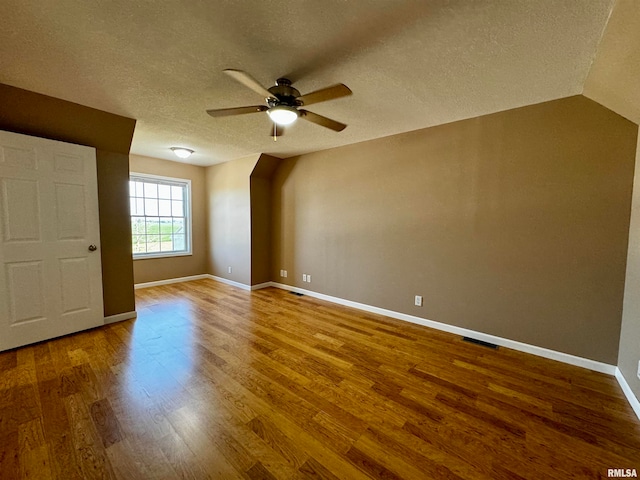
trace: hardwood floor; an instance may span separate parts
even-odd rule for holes
[[[613,377],[502,348],[496,351],[461,341],[459,337],[271,288],[249,293],[209,280],[137,290],[138,318],[0,354],[0,477],[48,479],[105,478],[132,479],[276,479],[482,479],[607,478],[608,468],[640,468],[640,424]]]

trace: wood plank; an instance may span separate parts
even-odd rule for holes
[[[16,368],[18,364],[17,359],[17,349],[7,351],[3,352],[0,352],[0,372],[4,373],[11,369]]]
[[[43,411],[47,413],[41,417],[45,438],[50,447],[52,454],[52,468],[56,478],[82,479],[80,465],[76,460],[75,449],[71,437],[71,426],[65,406],[59,391],[60,382],[57,378],[38,383],[39,396]]]
[[[108,400],[103,398],[102,400],[94,402],[89,406],[91,417],[105,448],[107,448],[120,441],[124,438],[117,419]]]
[[[277,478],[266,469],[262,463],[258,461],[246,472],[248,477],[252,480],[277,480]]]
[[[324,466],[313,458],[309,458],[300,468],[299,470],[305,477],[305,478],[321,480],[340,480]]]
[[[70,434],[74,448],[75,464],[79,466],[84,479],[111,479],[115,478],[113,470],[105,451],[102,447],[99,437],[91,420],[89,412],[86,405],[83,400],[81,395],[75,394],[63,398],[70,424]]]
[[[179,435],[172,433],[162,438],[158,441],[160,448],[169,462],[176,474],[176,478],[197,480],[208,478],[212,478],[187,446]]]
[[[247,426],[273,450],[280,455],[295,468],[298,469],[307,459],[305,454],[299,450],[292,440],[287,437],[273,424],[267,418],[261,417],[252,419]]]
[[[204,430],[201,425],[188,407],[184,407],[171,413],[169,416],[171,423],[175,430],[180,436],[186,445],[207,469],[207,474],[214,479],[224,479],[232,480],[242,478],[240,472],[234,468],[231,462],[224,456]]]
[[[357,448],[353,447],[346,453],[346,457],[355,465],[373,478],[388,480],[402,480],[402,477],[389,470],[376,459],[366,454]]]
[[[14,430],[0,434],[0,480],[12,480],[20,477],[20,466],[19,461],[20,457],[19,446],[19,437],[18,432]]]
[[[23,479],[44,480],[55,479],[51,465],[50,453],[48,445],[44,444],[36,448],[21,453],[20,470],[20,478]]]

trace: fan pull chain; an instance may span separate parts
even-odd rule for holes
[[[274,135],[273,137],[275,143],[277,140],[277,126],[275,122],[273,123],[274,129]]]

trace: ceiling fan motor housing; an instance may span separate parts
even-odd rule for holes
[[[283,105],[293,107],[301,106],[303,102],[296,100],[300,95],[299,91],[291,86],[291,81],[285,78],[280,78],[276,80],[276,85],[269,88],[268,91],[272,93],[276,98],[268,98],[267,101],[269,107],[274,107],[279,105]]]
[[[215,109],[210,109],[205,112],[214,118],[255,113],[266,112],[274,123],[278,125],[287,125],[293,122],[298,118],[303,118],[307,121],[338,132],[342,131],[347,125],[298,107],[310,105],[347,96],[352,94],[351,90],[345,85],[340,83],[307,94],[302,97],[298,90],[291,86],[291,81],[286,78],[278,78],[275,85],[266,90],[258,81],[245,72],[234,69],[225,69],[224,72],[235,80],[264,98],[267,104],[243,107]],[[276,136],[282,134],[276,129]]]

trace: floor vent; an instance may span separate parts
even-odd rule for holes
[[[297,296],[304,296],[304,294],[292,291],[288,292],[290,293]]]
[[[498,345],[487,342],[480,340],[468,337],[463,337],[463,340],[472,343],[489,348],[494,349],[498,349]]]

